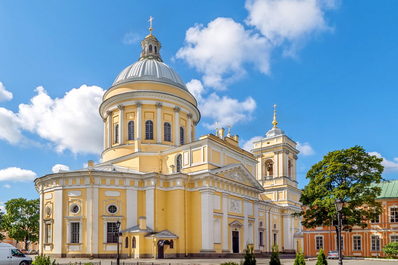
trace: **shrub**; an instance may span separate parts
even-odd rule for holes
[[[280,258],[279,260],[279,255],[278,246],[276,245],[275,244],[272,248],[271,258],[269,264],[270,265],[281,265]]]
[[[221,263],[221,265],[240,265],[238,263],[232,262],[223,262],[225,263]]]
[[[387,257],[391,258],[398,257],[398,242],[392,242],[388,244],[383,248],[383,252],[385,253]]]
[[[319,253],[318,253],[316,265],[327,265],[327,260],[324,253],[323,249],[320,249]]]
[[[32,263],[34,265],[55,265],[55,260],[51,261],[49,256],[42,255],[38,255],[38,257],[37,255]]]
[[[294,265],[305,265],[306,263],[305,264],[304,254],[299,252],[297,252],[296,255],[295,262],[294,260]]]
[[[256,265],[256,261],[255,256],[253,252],[253,247],[248,245],[245,251],[245,253],[243,265]]]

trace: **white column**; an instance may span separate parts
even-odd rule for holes
[[[137,140],[141,140],[142,134],[142,116],[141,111],[142,113],[142,107],[141,103],[137,102],[136,104],[137,108],[136,113],[136,122],[135,126],[137,131],[136,132]]]
[[[174,109],[175,115],[174,127],[175,129],[175,145],[178,146],[180,145],[179,128],[179,114],[180,108],[176,106]]]
[[[265,250],[269,251],[272,244],[270,241],[270,237],[271,225],[269,221],[269,210],[266,209],[265,214],[265,246]]]
[[[43,254],[44,240],[44,236],[43,221],[44,217],[43,213],[44,213],[43,205],[44,201],[43,194],[42,186],[40,186],[40,213],[39,230],[39,249],[40,253],[38,254]]]
[[[244,233],[244,249],[248,243],[249,239],[248,232],[249,234],[248,223],[248,217],[250,206],[250,204],[249,203],[245,201],[244,204],[244,219],[243,223]]]
[[[222,223],[222,250],[225,251],[229,251],[228,238],[228,195],[224,193],[222,195],[222,210],[223,214]]]
[[[127,192],[126,196],[127,202],[127,210],[126,208],[127,214],[127,220],[126,222],[127,228],[137,225],[138,216],[137,212],[138,208],[137,203],[138,199],[137,198],[137,190],[133,189],[129,189],[125,192]]]
[[[92,252],[92,248],[93,240],[92,242],[93,228],[93,217],[92,213],[93,207],[93,187],[91,186],[86,189],[87,194],[86,197],[86,204],[85,206],[87,210],[87,214],[86,225],[85,232],[86,230],[87,253],[93,254]]]
[[[161,130],[162,126],[161,121],[161,115],[162,105],[161,103],[157,103],[156,106],[157,110],[156,121],[157,141],[157,142],[159,145],[162,141],[162,137]]]
[[[188,114],[187,117],[188,117],[187,130],[187,143],[191,143],[193,141],[192,136],[192,114]]]
[[[259,241],[260,243],[259,234],[259,218],[258,211],[259,205],[256,203],[254,203],[254,218],[255,216],[254,226],[253,231],[254,229],[254,249],[260,249],[260,248]]]
[[[52,254],[62,254],[62,250],[63,236],[62,238],[63,230],[63,212],[64,208],[63,203],[63,191],[59,189],[54,191],[54,204],[55,208],[54,211],[54,218],[53,239],[53,244],[54,242],[53,250]]]
[[[111,111],[107,111],[107,115],[108,129],[108,136],[107,134],[108,142],[108,148],[111,148],[112,146],[112,113]]]
[[[154,187],[152,187],[146,190],[146,198],[145,196],[146,202],[146,218],[147,226],[154,230],[156,229],[154,226],[154,208],[155,210],[154,203],[155,196],[154,191]]]
[[[105,150],[107,147],[107,142],[106,133],[107,119],[105,118],[103,118],[103,149]]]
[[[292,243],[293,235],[289,233],[291,232],[290,221],[291,218],[290,214],[284,214],[283,217],[283,230],[284,244],[284,248],[285,250],[289,250],[293,248]]]
[[[124,106],[122,105],[118,105],[119,113],[119,132],[118,130],[119,136],[119,144],[123,144],[124,142]]]
[[[98,236],[98,232],[99,234],[98,227],[98,222],[99,218],[98,209],[99,200],[98,189],[97,187],[94,187],[92,193],[93,191],[92,199],[93,203],[92,204],[93,208],[92,209],[92,226],[91,228],[93,232],[92,233],[92,252],[94,255],[98,253],[98,243],[99,245]]]
[[[201,251],[214,251],[214,247],[213,228],[213,192],[208,190],[204,190],[206,191],[201,191],[201,209],[202,231],[202,247]]]

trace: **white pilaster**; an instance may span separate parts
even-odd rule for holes
[[[285,250],[289,250],[293,249],[293,234],[290,234],[291,230],[291,218],[290,214],[286,214],[284,215],[283,216],[283,228],[284,244],[284,248]]]
[[[208,190],[204,190],[206,191],[201,191],[201,209],[202,231],[202,247],[201,251],[214,251],[214,247],[213,242],[214,242],[213,235],[213,192]]]
[[[87,192],[86,199],[87,214],[86,225],[85,231],[86,231],[87,252],[88,253],[93,254],[92,252],[93,242],[92,238],[93,232],[93,212],[92,214],[94,204],[93,199],[93,187],[88,187],[86,191]],[[82,226],[81,231],[83,228]]]
[[[258,210],[259,206],[256,202],[254,205],[254,215],[255,219],[254,224],[254,249],[260,249],[260,248],[259,241],[260,243],[259,234],[259,214],[258,216],[259,208]]]
[[[154,226],[154,198],[155,200],[154,188],[151,188],[146,190],[146,218],[147,226],[154,230],[156,229]]]
[[[161,103],[157,103],[156,105],[157,111],[156,120],[157,142],[158,144],[162,142],[162,137],[161,130],[162,126],[161,121],[161,115],[162,105]]]
[[[187,133],[187,143],[191,143],[193,141],[192,136],[192,114],[188,114]]]
[[[53,243],[54,243],[53,250],[52,254],[61,254],[62,252],[62,247],[63,239],[62,235],[63,227],[63,208],[64,210],[63,201],[63,191],[61,190],[55,190],[54,193],[54,207],[55,205],[54,214],[54,227],[53,232],[54,230]]]
[[[271,225],[269,221],[269,210],[266,209],[265,214],[265,240],[264,244],[265,246],[265,250],[269,251],[272,244],[270,240],[271,240],[270,237]]]
[[[108,131],[107,137],[108,139],[108,148],[111,148],[112,146],[112,113],[111,111],[107,111],[107,115]]]
[[[137,102],[136,104],[137,108],[136,115],[136,127],[135,125],[137,132],[136,130],[137,140],[141,140],[142,134],[142,106],[140,102]]]
[[[179,114],[180,108],[176,106],[174,109],[174,113],[175,113],[174,117],[175,117],[174,123],[175,139],[175,145],[178,146],[180,145],[180,139],[179,122]]]
[[[119,133],[119,144],[123,144],[124,142],[124,106],[122,105],[118,105],[119,113],[119,129],[118,127]]]
[[[107,147],[107,141],[106,132],[107,120],[105,117],[103,120],[103,149],[105,150]]]
[[[127,210],[126,208],[127,214],[127,220],[126,222],[127,228],[137,225],[138,216],[137,215],[137,209],[138,211],[137,202],[138,201],[137,194],[137,190],[133,189],[129,189],[125,192],[127,192],[126,196],[127,202]]]
[[[92,233],[92,252],[94,255],[98,253],[98,246],[99,242],[98,235],[99,232],[98,227],[99,224],[98,223],[99,218],[97,217],[99,216],[98,211],[99,200],[98,189],[97,187],[94,187],[92,191],[93,195],[92,196],[93,205],[92,214],[92,226],[91,228],[93,232]]]
[[[222,223],[222,249],[223,251],[227,251],[229,250],[228,243],[228,195],[224,193],[222,195],[222,210],[223,214]]]
[[[249,234],[248,222],[248,218],[250,206],[250,203],[246,201],[244,203],[244,219],[243,223],[244,233],[244,248],[246,248],[246,246],[249,242],[249,238],[248,234]]]
[[[43,224],[44,214],[43,216],[44,211],[43,206],[44,200],[43,196],[42,186],[40,186],[40,214],[39,231],[39,249],[40,253],[38,254],[43,254],[44,238],[44,233]]]

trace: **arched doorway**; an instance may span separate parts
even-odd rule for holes
[[[162,259],[166,258],[164,256],[164,251],[165,245],[171,245],[171,241],[167,240],[159,240],[157,244],[157,257],[158,259]]]

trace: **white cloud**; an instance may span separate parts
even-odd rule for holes
[[[12,92],[6,90],[6,89],[2,82],[0,82],[0,102],[3,101],[8,101],[12,99],[13,97],[13,96]]]
[[[4,184],[3,187],[7,189],[10,189],[11,187],[11,185],[9,184]]]
[[[203,81],[205,85],[219,89],[225,89],[227,85],[245,74],[243,66],[246,63],[250,63],[256,66],[262,73],[267,73],[269,69],[269,61],[268,57],[269,49],[268,41],[264,37],[245,29],[243,25],[234,21],[233,19],[219,17],[212,21],[206,26],[198,24],[188,29],[186,33],[185,42],[185,46],[178,50],[176,57],[184,60],[192,67],[203,73]]]
[[[34,180],[37,176],[38,175],[34,172],[30,170],[23,169],[15,167],[8,167],[10,168],[2,169],[0,171],[0,181],[12,181],[19,182],[30,181]]]
[[[299,153],[305,156],[309,156],[315,154],[315,152],[310,144],[306,142],[304,143],[297,142],[297,149],[301,152]]]
[[[104,90],[97,86],[92,86],[82,85],[81,87],[72,89],[65,94],[64,97],[54,99],[49,96],[43,87],[38,87],[35,91],[38,93],[31,99],[29,104],[19,104],[19,113],[14,113],[4,108],[0,108],[0,139],[4,139],[11,143],[18,143],[23,138],[21,131],[26,130],[37,134],[42,138],[51,142],[59,153],[67,149],[75,153],[100,153],[102,144],[102,121],[98,113],[98,108],[101,102]]]
[[[133,32],[129,32],[125,34],[122,41],[124,44],[129,45],[137,43],[140,39],[140,36],[137,34]]]
[[[62,164],[55,164],[52,168],[52,172],[55,173],[57,173],[65,171],[69,171],[71,169],[67,166]]]
[[[4,202],[0,202],[0,212],[6,213],[4,212],[6,212]]]
[[[248,140],[244,142],[243,141],[243,145],[242,149],[243,149],[250,152],[253,147],[253,143],[260,140],[264,138],[264,136],[255,136],[253,137]]]
[[[215,93],[212,93],[205,99],[203,101],[199,106],[202,116],[210,118],[215,121],[211,124],[206,124],[204,125],[210,129],[213,129],[217,127],[221,127],[232,126],[238,122],[247,121],[251,119],[251,115],[256,108],[256,104],[255,100],[251,97],[246,98],[243,102],[236,99],[225,96],[221,97]]]
[[[200,80],[194,79],[193,78],[190,82],[186,83],[186,85],[190,93],[196,98],[198,102],[202,101],[202,96],[205,92],[205,90]]]
[[[380,153],[376,152],[369,152],[369,154],[383,159],[382,164],[384,166],[384,170],[388,172],[398,172],[398,157],[393,158],[393,160],[389,160],[383,157]]]

